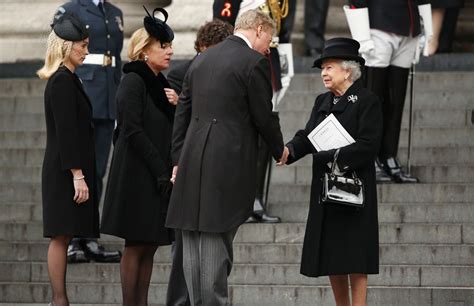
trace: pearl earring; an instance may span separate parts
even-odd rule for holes
[[[148,61],[148,57],[146,54],[144,57],[144,61],[147,62]]]

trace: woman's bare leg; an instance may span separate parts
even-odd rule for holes
[[[331,285],[334,295],[337,306],[350,306],[349,289],[348,275],[332,275],[334,276],[329,276]]]
[[[66,281],[67,259],[67,248],[70,241],[72,237],[68,236],[56,236],[51,238],[48,249],[47,260],[48,272],[53,294],[52,301],[55,306],[69,306],[69,303],[66,290]]]
[[[352,274],[350,275],[349,275],[351,287],[352,303],[353,306],[365,306],[366,304],[367,288],[367,280],[368,278],[366,274]]]

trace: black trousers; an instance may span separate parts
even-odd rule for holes
[[[305,0],[304,25],[305,45],[307,49],[315,49],[319,51],[322,51],[325,41],[324,36],[326,24],[326,19],[329,6],[329,0]],[[296,0],[289,0],[289,12],[287,17],[283,20],[279,38],[281,43],[286,43],[290,42],[296,11]]]

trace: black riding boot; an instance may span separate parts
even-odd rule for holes
[[[397,156],[402,118],[406,94],[409,69],[393,66],[388,67],[388,99],[384,100],[383,114],[384,126],[381,148],[379,154],[380,161],[383,165],[384,170],[392,177],[395,182],[400,183],[414,183],[418,182],[418,179],[405,173],[397,160]]]

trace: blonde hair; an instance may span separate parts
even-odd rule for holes
[[[142,27],[135,31],[132,35],[129,42],[128,51],[128,56],[131,61],[135,61],[138,60],[143,59],[143,53],[146,48],[150,45],[153,39],[148,33],[145,29],[146,28]]]
[[[50,32],[47,42],[47,49],[45,58],[45,62],[44,66],[37,71],[37,75],[42,79],[48,79],[70,55],[72,50],[73,42],[65,40],[56,35],[54,31]]]
[[[254,10],[249,10],[240,15],[237,19],[235,25],[235,31],[240,30],[245,30],[256,29],[260,24],[266,30],[271,29],[274,34],[275,30],[275,22],[265,13],[258,9],[252,9]]]

